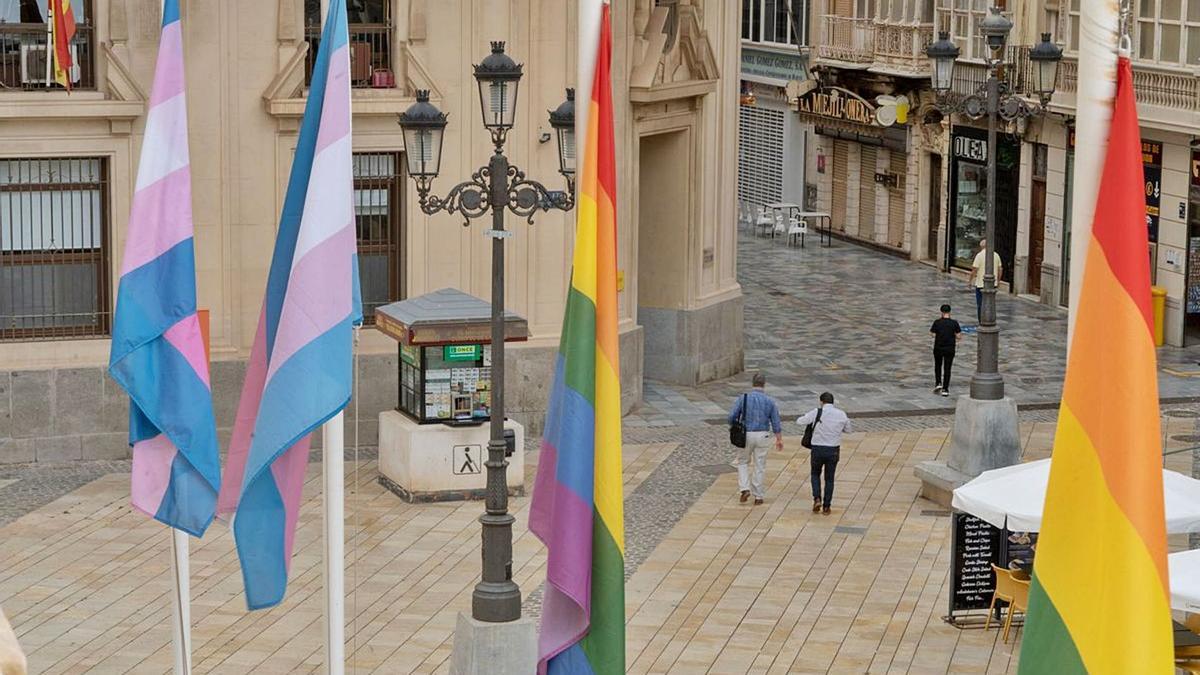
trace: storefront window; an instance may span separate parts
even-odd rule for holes
[[[988,213],[988,163],[992,161],[987,144],[985,131],[967,126],[956,126],[952,140],[951,205],[949,262],[952,267],[970,268],[981,241],[984,237]],[[1020,141],[1009,134],[1000,134],[996,151],[997,172],[995,226],[995,241],[989,243],[1002,260],[1002,272],[999,281],[1012,282],[1013,265],[1016,243],[1016,214],[1019,190],[1019,169]]]
[[[987,166],[968,164],[964,162],[959,165],[958,178],[956,185],[957,193],[956,224],[953,251],[953,266],[970,268],[980,242],[984,237],[987,214]]]

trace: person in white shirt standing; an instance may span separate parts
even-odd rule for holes
[[[846,413],[834,406],[834,396],[827,391],[819,396],[819,406],[797,419],[797,423],[803,428],[809,424],[814,424],[811,443],[811,480],[813,499],[813,513],[820,512],[826,515],[830,514],[837,465],[839,460],[842,434],[852,432],[852,424]],[[822,472],[824,476],[824,490],[822,491]]]
[[[979,250],[973,260],[969,281],[974,286],[977,309],[977,321],[981,321],[982,307],[982,294],[984,282],[986,258],[985,253],[987,246],[987,239],[982,239],[979,244]],[[999,254],[993,250],[993,258],[995,282],[997,289],[1002,276],[1002,262]]]

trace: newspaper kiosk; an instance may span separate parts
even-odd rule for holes
[[[377,308],[375,325],[383,333],[398,341],[398,401],[396,409],[382,412],[379,417],[379,455],[380,483],[407,501],[434,501],[484,498],[486,483],[485,462],[488,442],[492,392],[490,303],[455,289],[445,289]],[[512,420],[504,421],[509,447],[507,482],[511,494],[524,493],[523,426]],[[526,320],[510,312],[505,315],[505,342],[525,341],[529,334]]]

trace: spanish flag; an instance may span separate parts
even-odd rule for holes
[[[581,2],[581,23],[596,17],[597,34],[580,33],[581,63],[595,63],[587,109],[583,115],[585,147],[578,191],[573,267],[531,507],[530,528],[548,547],[547,575],[539,640],[539,674],[622,675],[625,671],[624,545],[619,366],[617,322],[616,185],[610,66],[612,48],[609,6]],[[589,45],[598,45],[595,53],[586,54]]]
[[[69,46],[76,32],[76,21],[71,4],[71,0],[49,0],[49,6],[52,17],[53,57],[53,69],[56,82],[68,90],[71,91],[70,71],[74,64]]]
[[[1080,673],[1173,673],[1173,646],[1169,600],[1157,382],[1139,130],[1129,58],[1120,57],[1112,124],[1077,310],[1055,440],[1042,529],[1036,551],[1027,622],[1018,668],[1021,675]]]

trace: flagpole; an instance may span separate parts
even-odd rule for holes
[[[189,551],[188,535],[182,531],[175,528],[169,528],[172,539],[172,572],[175,589],[173,596],[174,607],[172,641],[174,656],[174,674],[179,675],[189,675],[191,671],[190,646],[190,610]]]
[[[53,18],[54,14],[53,7],[53,0],[47,1],[47,39],[46,54],[45,77],[45,86],[50,88],[52,80],[52,62],[54,46],[53,43]]]
[[[326,595],[325,612],[326,638],[325,651],[327,671],[330,675],[342,675],[344,668],[344,468],[344,411],[340,411],[322,426],[324,518],[325,531],[324,576]]]
[[[1116,83],[1116,51],[1120,24],[1118,3],[1107,0],[1081,0],[1080,29],[1076,102],[1075,152],[1072,188],[1069,288],[1068,346],[1073,333],[1101,175],[1106,152]]]

